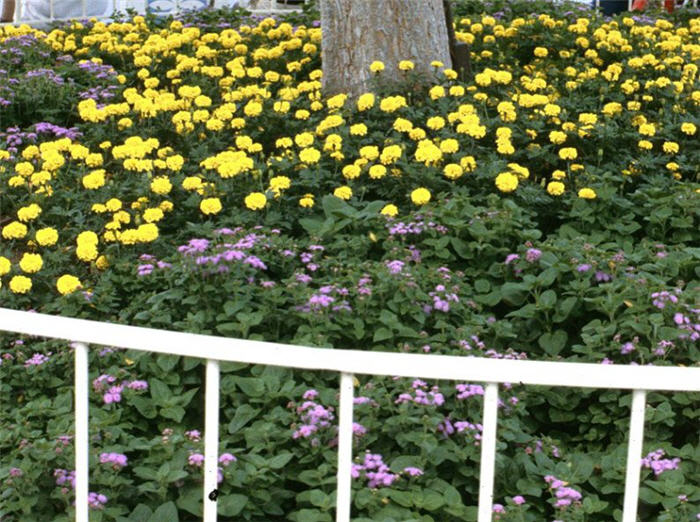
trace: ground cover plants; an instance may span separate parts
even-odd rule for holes
[[[0,299],[2,307],[185,331],[323,347],[613,364],[697,365],[700,315],[698,284],[699,233],[700,16],[603,18],[575,7],[512,3],[483,14],[466,2],[456,5],[456,36],[470,45],[475,76],[464,83],[439,63],[426,91],[414,89],[410,62],[372,65],[378,87],[355,100],[320,95],[320,28],[312,10],[285,20],[251,18],[242,10],[205,11],[175,19],[131,17],[112,24],[84,21],[42,32],[5,26],[0,34]],[[96,520],[196,520],[201,516],[203,360],[94,347],[91,352],[91,516]],[[356,520],[475,520],[483,388],[480,384],[357,376],[352,511]],[[220,514],[222,519],[322,521],[333,519],[338,375],[238,364],[221,365]],[[513,382],[500,388],[495,520],[619,521],[623,490],[630,395],[621,392],[525,387]],[[0,338],[0,519],[5,520],[70,520],[72,511],[72,350],[69,343],[4,334]],[[696,521],[700,502],[697,396],[684,393],[649,393],[639,509],[641,520]],[[405,70],[405,84],[388,89],[380,79],[389,66]]]

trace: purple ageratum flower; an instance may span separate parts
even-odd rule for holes
[[[230,453],[223,453],[219,458],[219,463],[226,467],[232,462],[238,461],[236,457]]]
[[[505,514],[505,509],[503,505],[499,504],[493,504],[493,508],[492,509],[493,513],[504,514]]]
[[[185,437],[194,442],[199,442],[201,439],[201,434],[199,430],[189,430],[184,433]]]
[[[364,436],[367,432],[367,429],[359,423],[353,422],[352,427],[353,436],[354,435],[360,437]]]
[[[98,510],[102,509],[108,500],[108,499],[105,495],[93,492],[90,492],[88,496],[88,504],[90,508]]]
[[[402,470],[410,476],[413,477],[417,477],[423,475],[423,471],[420,469],[416,467],[406,467]]]
[[[396,274],[401,273],[405,264],[403,261],[398,260],[394,260],[392,261],[388,261],[387,260],[386,265],[388,269],[391,274]]]
[[[602,282],[600,283],[608,282],[612,280],[612,276],[602,271],[597,271],[595,274],[595,278],[597,282]]]
[[[582,273],[588,272],[592,267],[590,264],[583,263],[585,264],[579,264],[576,268],[577,272]]]
[[[658,449],[650,453],[641,460],[642,467],[652,469],[656,477],[666,471],[677,469],[681,461],[681,458],[665,459],[661,459],[665,454],[664,450]]]
[[[627,342],[622,345],[620,350],[621,354],[626,355],[634,351],[636,347],[635,347],[634,343],[630,342]]]
[[[312,400],[318,397],[319,393],[317,390],[313,389],[309,389],[303,394],[302,398],[305,400]]]
[[[141,277],[151,274],[154,268],[155,267],[151,264],[141,264],[143,265],[138,265],[137,270],[137,275]]]
[[[541,250],[533,248],[531,248],[527,250],[526,255],[526,261],[533,263],[538,260],[539,260],[542,254]]]
[[[43,354],[36,353],[24,363],[25,368],[33,366],[40,366],[48,361],[49,361],[49,357]],[[47,354],[51,356],[51,353]]]
[[[509,254],[506,258],[504,262],[505,265],[508,265],[520,258],[521,257],[517,254]]]
[[[245,258],[243,262],[250,265],[254,268],[262,270],[266,270],[267,268],[266,264],[256,256],[249,256]]]
[[[126,383],[126,387],[133,390],[141,391],[146,390],[148,389],[148,385],[147,381],[141,380],[137,380]]]
[[[114,470],[118,470],[126,466],[128,460],[126,455],[112,452],[110,453],[100,453],[100,463],[107,464],[111,464]]]
[[[300,273],[296,273],[295,276],[296,281],[301,283],[303,284],[307,284],[312,281],[312,277],[307,274]]]
[[[23,474],[22,470],[18,468],[14,467],[11,467],[9,471],[9,476],[15,478],[21,477]]]
[[[117,403],[121,401],[121,393],[123,389],[123,386],[112,386],[103,396],[103,400],[105,404]]]
[[[455,387],[458,393],[456,398],[461,400],[477,395],[484,395],[484,390],[481,385],[469,384],[464,383],[462,384],[457,384]]]
[[[201,467],[203,464],[204,460],[204,456],[200,453],[193,453],[189,455],[188,460],[188,464],[191,466],[197,467]]]
[[[526,503],[526,501],[523,496],[517,495],[512,498],[512,502],[517,505],[521,505],[525,503]]]

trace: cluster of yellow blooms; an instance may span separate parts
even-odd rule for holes
[[[700,18],[677,28],[662,20],[653,25],[641,25],[630,18],[602,23],[583,19],[572,22],[544,15],[533,19],[518,18],[506,24],[488,16],[457,21],[456,38],[471,45],[478,72],[471,83],[457,82],[457,73],[434,61],[438,81],[419,104],[400,94],[386,97],[367,92],[353,100],[344,94],[323,98],[318,64],[321,29],[263,20],[257,25],[211,32],[173,22],[166,30],[150,29],[141,16],[127,22],[56,29],[47,34],[25,27],[0,29],[0,39],[33,31],[56,51],[101,63],[100,54],[127,65],[116,80],[125,87],[113,103],[99,105],[90,98],[76,104],[82,121],[105,128],[116,142],[82,143],[64,138],[27,146],[15,157],[0,149],[0,191],[10,190],[17,206],[11,220],[4,222],[0,234],[17,251],[17,270],[7,285],[14,294],[29,293],[33,275],[43,270],[42,250],[62,244],[52,255],[65,254],[104,271],[110,264],[104,250],[109,243],[132,245],[153,242],[176,205],[179,213],[191,207],[207,220],[233,205],[258,213],[276,205],[303,212],[328,192],[343,200],[391,195],[397,201],[383,205],[381,215],[398,216],[402,204],[421,206],[435,200],[436,187],[483,182],[503,193],[514,193],[522,183],[540,184],[554,198],[570,193],[584,199],[596,199],[594,167],[599,164],[599,152],[586,144],[605,132],[627,126],[634,129],[639,153],[663,155],[667,171],[677,180],[694,172],[684,154],[697,136]],[[55,207],[69,201],[52,197],[57,191],[74,194],[73,201],[88,202],[91,229],[54,228],[41,220],[48,215],[66,215],[76,209]],[[505,53],[532,27],[560,35],[561,46],[535,46],[530,63],[518,66]],[[76,277],[65,273],[55,282],[58,292],[65,295],[83,287]],[[371,63],[370,70],[379,77],[388,66],[410,72],[415,64],[405,59],[397,64]],[[571,100],[589,90],[601,94],[580,112]],[[435,185],[416,187],[414,172],[434,173]],[[620,174],[639,175],[644,169],[634,158]],[[13,265],[7,257],[0,257],[0,277],[13,272]]]

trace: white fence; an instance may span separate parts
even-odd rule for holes
[[[636,522],[643,437],[646,390],[700,392],[700,368],[607,365],[578,363],[502,360],[468,357],[323,349],[183,333],[53,316],[0,308],[0,330],[75,342],[75,428],[76,522],[88,522],[88,403],[89,385],[87,344],[108,346],[207,359],[205,394],[205,452],[203,497],[205,522],[215,522],[217,503],[208,496],[217,486],[219,416],[219,361],[228,361],[340,372],[339,434],[336,509],[336,522],[350,521],[353,399],[353,374],[475,381],[487,383],[485,388],[478,511],[478,522],[490,522],[492,513],[498,397],[498,384],[506,382],[534,385],[633,390],[623,513],[623,522]]]

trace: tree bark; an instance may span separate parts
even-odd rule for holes
[[[370,89],[370,80],[373,74],[368,68],[373,61],[382,61],[387,68],[381,73],[383,81],[399,81],[405,74],[397,68],[401,60],[409,60],[415,63],[415,71],[429,77],[436,70],[429,64],[436,60],[444,63],[445,67],[451,67],[449,45],[443,0],[321,0],[323,90],[325,94],[348,93],[353,99]]]

